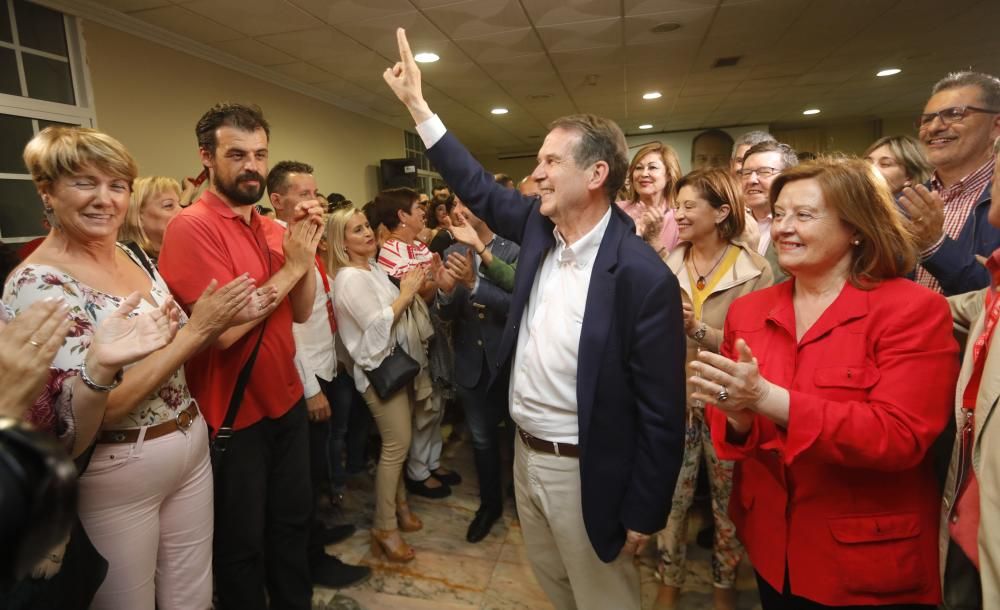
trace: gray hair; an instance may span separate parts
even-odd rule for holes
[[[965,87],[974,86],[980,88],[982,104],[992,110],[1000,110],[1000,79],[992,75],[969,71],[963,71],[950,73],[936,83],[932,89],[932,96],[942,91]]]
[[[585,168],[599,161],[607,163],[609,170],[604,185],[606,195],[612,201],[625,182],[629,161],[627,154],[628,149],[625,137],[618,125],[612,120],[590,114],[578,114],[558,118],[548,125],[550,131],[557,128],[580,133],[580,140],[573,152],[573,160],[579,168]]]
[[[752,147],[763,142],[776,142],[776,139],[770,133],[759,130],[754,130],[745,133],[739,136],[734,143],[731,155],[731,159],[737,159],[737,151],[740,146],[747,146]]]
[[[782,170],[796,166],[799,162],[798,157],[794,149],[790,146],[786,144],[778,142],[772,139],[771,141],[765,141],[754,145],[747,150],[743,158],[744,163],[753,154],[768,152],[778,152],[780,153],[783,166]]]

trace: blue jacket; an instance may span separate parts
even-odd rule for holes
[[[489,371],[497,370],[498,354],[512,295],[481,276],[475,295],[471,296],[465,285],[459,284],[451,295],[444,297],[438,294],[437,305],[441,319],[453,321],[454,381],[465,388],[475,388],[482,376],[482,361],[485,356]],[[497,235],[491,248],[492,255],[508,263],[513,263],[517,260],[519,248],[516,244]],[[443,261],[453,252],[465,255],[468,245],[456,244],[448,248],[441,257]]]
[[[990,285],[990,276],[985,266],[976,260],[975,255],[989,257],[996,249],[1000,248],[1000,230],[990,224],[986,218],[991,202],[991,184],[987,184],[973,208],[956,239],[945,238],[940,248],[932,256],[921,262],[922,266],[938,280],[943,292],[947,296],[978,290]]]
[[[612,202],[610,220],[595,259],[582,322],[577,371],[577,392],[583,520],[592,546],[599,558],[608,563],[619,555],[629,529],[651,535],[664,527],[682,458],[685,423],[685,343],[679,286],[675,277],[648,245],[635,235],[633,221]],[[539,212],[540,200],[500,186],[449,132],[426,153],[459,197],[497,233],[520,244],[520,254],[507,323],[498,352],[498,367],[509,367],[526,304],[542,260],[555,243],[553,222]]]

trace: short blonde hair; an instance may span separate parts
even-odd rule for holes
[[[326,261],[328,273],[333,277],[341,269],[350,265],[350,260],[345,247],[345,239],[346,225],[355,215],[360,214],[367,222],[367,218],[361,210],[352,204],[335,208],[329,215],[326,227],[327,246]]]
[[[913,235],[906,226],[885,181],[874,167],[866,161],[855,158],[837,159],[822,157],[783,171],[773,182],[769,193],[772,209],[782,189],[789,183],[813,178],[819,184],[824,200],[848,226],[857,233],[859,242],[853,249],[849,281],[858,288],[869,289],[886,279],[904,276],[914,268],[917,260],[917,249]]]
[[[39,192],[46,192],[58,178],[75,174],[88,164],[114,177],[127,180],[130,186],[138,174],[138,167],[132,156],[118,140],[102,132],[90,128],[70,126],[50,126],[43,130],[29,141],[24,150],[23,160]]]
[[[182,191],[180,183],[173,178],[160,176],[149,176],[136,179],[133,183],[129,206],[123,223],[119,230],[118,240],[122,242],[132,241],[139,245],[144,252],[151,253],[152,245],[141,224],[141,212],[150,199],[169,191],[175,192],[179,198]]]

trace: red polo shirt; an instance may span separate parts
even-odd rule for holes
[[[282,245],[284,228],[252,210],[250,224],[212,192],[206,190],[194,204],[183,210],[171,222],[165,235],[158,262],[159,270],[179,303],[189,312],[210,281],[215,278],[221,286],[246,271],[261,286],[284,265]],[[253,370],[233,429],[244,428],[264,418],[277,418],[286,413],[304,394],[294,363],[295,348],[292,332],[293,315],[290,300],[286,297],[269,318]],[[190,359],[186,365],[186,377],[192,394],[197,400],[209,426],[215,429],[221,426],[240,370],[249,357],[260,331],[258,325],[225,351],[209,347]]]

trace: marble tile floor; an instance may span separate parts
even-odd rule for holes
[[[552,606],[535,580],[524,550],[521,530],[515,518],[513,498],[509,499],[503,518],[495,524],[490,535],[477,545],[465,542],[465,533],[479,503],[471,449],[460,441],[446,448],[445,465],[460,472],[464,479],[447,499],[431,500],[411,495],[410,504],[425,524],[422,531],[404,535],[417,552],[416,559],[408,564],[396,564],[375,559],[369,549],[369,532],[373,511],[373,496],[371,492],[348,490],[339,513],[322,515],[330,522],[352,522],[359,529],[348,541],[328,547],[327,551],[346,562],[371,566],[374,573],[365,584],[340,591],[316,586],[313,597],[313,610],[550,610]],[[688,551],[688,577],[676,610],[712,609],[710,552],[692,543]],[[739,610],[760,610],[753,575],[746,560],[741,567],[738,580]],[[651,609],[657,590],[654,553],[648,552],[640,561],[643,609]],[[689,528],[692,538],[698,530],[700,519],[694,514]]]

